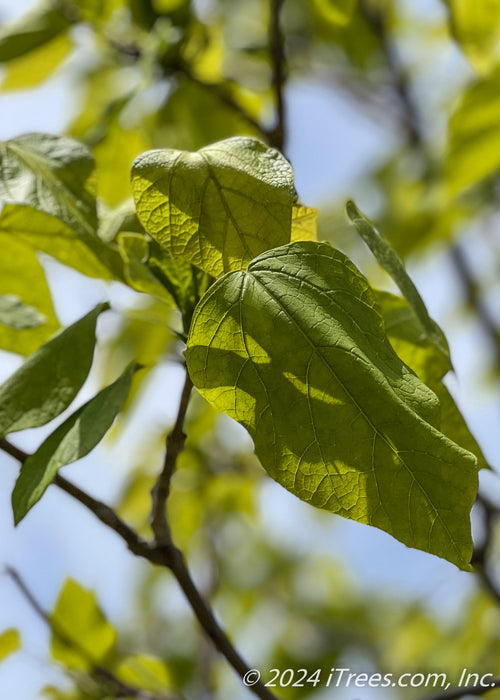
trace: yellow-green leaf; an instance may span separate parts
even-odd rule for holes
[[[51,618],[55,628],[63,633],[65,641],[57,633],[52,634],[51,652],[54,659],[61,662],[69,669],[77,669],[90,670],[92,666],[101,663],[112,650],[116,640],[116,632],[107,621],[99,607],[95,595],[72,579],[67,579],[60,594]],[[68,645],[65,640],[74,643]]]
[[[16,629],[10,628],[0,634],[0,663],[12,654],[19,650],[21,647],[21,640],[19,632]]]
[[[287,160],[275,150],[252,138],[237,137],[218,142],[193,153],[173,150],[159,150],[147,152],[136,160],[132,169],[132,185],[139,218],[147,232],[175,256],[181,257],[215,277],[232,270],[242,269],[257,253],[290,241],[292,208],[294,192],[292,170]]]
[[[291,242],[308,240],[317,241],[317,226],[318,212],[316,209],[302,205],[294,204],[292,212]]]
[[[452,33],[455,38],[470,61],[477,70],[484,73],[491,69],[498,62],[498,43],[500,39],[500,0],[446,0],[449,10]]]
[[[68,56],[73,48],[73,44],[68,33],[64,32],[41,46],[11,61],[6,66],[6,70],[1,85],[3,91],[17,90],[33,88],[47,79],[63,62]]]
[[[357,0],[314,0],[315,8],[324,20],[335,25],[345,26],[349,23],[357,5]]]

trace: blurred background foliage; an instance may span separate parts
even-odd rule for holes
[[[423,257],[443,255],[457,277],[449,302],[455,319],[473,318],[478,330],[474,341],[487,347],[478,380],[498,386],[500,367],[499,265],[500,69],[500,2],[496,0],[427,0],[421,4],[398,0],[284,0],[279,30],[273,32],[273,16],[281,3],[256,0],[43,0],[0,29],[1,91],[31,90],[64,71],[71,75],[73,113],[65,133],[90,146],[98,166],[99,228],[94,238],[32,208],[5,205],[0,216],[0,292],[14,293],[44,314],[45,324],[22,331],[0,326],[0,345],[6,351],[27,355],[52,335],[59,323],[51,298],[49,257],[89,278],[106,280],[120,309],[102,333],[96,382],[106,386],[133,359],[147,367],[137,376],[126,408],[109,437],[105,460],[120,459],[120,478],[114,491],[117,510],[138,530],[147,534],[151,487],[161,460],[167,426],[145,410],[154,390],[164,403],[172,400],[162,371],[182,361],[182,340],[196,294],[184,298],[185,319],[179,318],[168,291],[146,264],[155,254],[144,249],[144,240],[130,200],[129,171],[133,158],[148,148],[195,149],[227,136],[250,134],[290,152],[285,98],[283,123],[276,120],[279,63],[291,87],[305,85],[340,95],[348,106],[388,132],[383,157],[372,161],[349,189],[410,266]],[[295,524],[288,538],[272,535],[262,494],[268,482],[240,431],[196,397],[188,417],[186,446],[173,481],[170,510],[174,539],[187,554],[203,590],[235,640],[258,668],[324,669],[347,667],[369,672],[446,672],[457,681],[462,669],[500,675],[500,613],[494,564],[496,509],[476,513],[479,577],[447,615],[430,605],[425,591],[410,595],[403,585],[397,594],[358,577],[349,564],[313,542],[318,530],[331,527],[331,516],[314,512]],[[126,683],[191,698],[250,698],[203,638],[167,574],[138,563],[128,587],[129,613],[108,623],[93,593],[74,580],[65,581],[50,619],[54,630],[59,623],[75,644],[64,644],[53,629],[51,653],[63,672],[41,695],[56,700],[115,697],[100,674],[89,668],[87,654]],[[345,186],[309,202],[319,209],[319,236],[348,253],[379,286],[392,287],[344,220]],[[361,698],[425,698],[425,689],[392,690],[355,692]],[[332,697],[332,689],[279,688],[283,698]],[[13,629],[0,636],[0,661],[16,650],[20,642]],[[285,58],[276,53],[280,31],[285,41]],[[100,574],[106,579],[106,555],[101,552]],[[352,691],[336,690],[338,698],[352,698]]]

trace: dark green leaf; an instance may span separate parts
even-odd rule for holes
[[[468,570],[472,549],[469,514],[477,491],[477,471],[475,458],[438,431],[439,404],[435,395],[401,362],[390,345],[369,284],[347,258],[326,244],[306,242],[287,245],[259,256],[244,271],[234,272],[215,283],[201,301],[194,315],[186,356],[190,375],[196,387],[211,404],[245,425],[254,440],[256,453],[271,476],[302,500],[352,519],[381,528],[408,545],[439,555]]]
[[[136,159],[132,169],[132,185],[139,218],[146,231],[175,256],[183,258],[216,278],[230,270],[241,269],[256,255],[265,250],[290,241],[291,220],[294,191],[292,168],[283,156],[255,139],[239,137],[224,140],[206,147],[195,153],[171,150],[150,151]]]
[[[109,308],[109,304],[100,304],[95,309],[78,321],[57,335],[28,358],[25,362],[0,388],[0,437],[15,431],[44,425],[57,416],[68,407],[85,381],[92,363],[95,343],[95,329],[98,315]]]
[[[449,348],[443,333],[439,327],[430,317],[423,301],[415,286],[405,270],[404,264],[390,244],[379,234],[371,222],[363,215],[352,201],[348,201],[346,205],[347,216],[370,249],[379,264],[393,279],[411,306],[430,340],[449,362]]]
[[[133,375],[137,367],[131,364],[124,373],[112,384],[103,390],[74,413],[46,439],[36,452],[23,464],[12,495],[12,501],[15,523],[17,525],[41,497],[56,475],[60,468],[74,462],[88,454],[101,440],[109,429],[123,406],[128,395]]]

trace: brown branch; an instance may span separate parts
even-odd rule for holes
[[[283,152],[286,138],[286,105],[284,95],[284,90],[286,79],[286,72],[287,66],[284,45],[284,35],[281,25],[281,12],[284,4],[284,0],[270,0],[270,27],[269,52],[271,61],[272,77],[271,82],[274,94],[276,107],[276,124],[273,130],[269,132],[269,141],[272,146]]]
[[[114,531],[126,542],[130,551],[154,564],[170,569],[184,593],[203,631],[213,642],[218,651],[223,655],[242,680],[251,669],[237,651],[216,619],[214,614],[196,587],[181,553],[170,540],[168,544],[158,545],[144,541],[127,524],[122,521],[110,507],[94,498],[62,477],[57,476],[53,483],[78,501],[97,517],[101,522]],[[29,455],[6,440],[1,438],[0,445],[1,449],[23,463],[28,459]],[[277,700],[260,680],[249,689],[262,700]]]
[[[500,588],[490,571],[488,563],[491,553],[496,522],[499,516],[498,509],[492,504],[483,495],[478,495],[477,502],[482,508],[484,513],[484,522],[485,532],[483,540],[480,546],[475,547],[472,560],[472,564],[484,587],[490,594],[499,606],[500,604]]]
[[[167,545],[171,543],[170,531],[167,520],[166,509],[167,500],[170,492],[171,479],[175,470],[178,456],[184,447],[186,436],[183,430],[184,422],[193,386],[192,382],[186,369],[185,374],[185,380],[182,392],[177,415],[173,429],[167,436],[165,457],[162,470],[152,490],[152,509],[150,521],[155,538],[155,546]]]
[[[57,486],[80,503],[89,510],[105,525],[116,532],[125,542],[130,550],[135,554],[141,556],[145,556],[149,550],[149,546],[147,542],[138,536],[136,532],[120,519],[116,512],[105,503],[94,498],[74,484],[61,476],[57,475],[52,483]],[[0,441],[0,449],[15,458],[23,465],[30,455],[3,438]]]
[[[41,605],[17,571],[13,567],[5,567],[5,572],[12,580],[39,618],[43,620],[51,630],[54,636],[68,648],[74,650],[90,668],[89,674],[96,682],[105,684],[107,692],[112,693],[115,698],[133,698],[137,700],[180,700],[172,695],[160,694],[154,694],[123,682],[108,669],[104,667],[93,659],[91,654],[66,632],[62,627]]]
[[[451,250],[451,258],[457,274],[463,286],[467,301],[475,311],[485,334],[494,352],[496,365],[500,370],[500,331],[497,326],[496,322],[482,298],[479,287],[469,266],[467,258],[458,242]]]

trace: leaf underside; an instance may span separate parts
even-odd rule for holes
[[[254,440],[257,456],[271,476],[302,500],[345,517],[380,528],[410,546],[441,556],[468,570],[472,549],[469,514],[477,491],[476,458],[439,432],[439,403],[435,395],[402,363],[390,345],[370,286],[348,259],[325,243],[293,243],[260,255],[243,271],[232,272],[214,284],[198,306],[194,316],[186,354],[189,372],[197,389],[213,405],[245,426]]]

